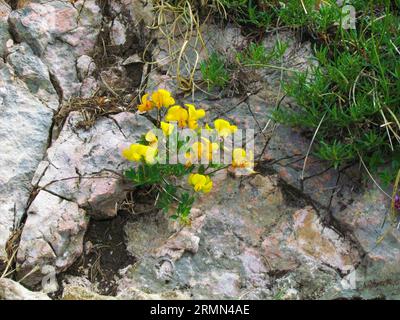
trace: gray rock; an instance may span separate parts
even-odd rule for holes
[[[214,189],[211,193],[201,197],[195,205],[197,209],[192,209],[192,226],[181,228],[163,220],[163,214],[143,217],[126,226],[127,247],[133,255],[140,257],[140,263],[127,270],[119,283],[119,295],[126,297],[130,291],[138,291],[159,295],[166,292],[180,291],[194,299],[271,299],[297,290],[296,297],[318,299],[340,285],[342,277],[336,270],[344,269],[348,265],[355,266],[358,262],[357,251],[333,230],[323,227],[315,211],[310,208],[303,209],[296,212],[285,204],[281,190],[277,185],[277,177],[256,175],[243,180],[229,178],[221,172],[215,179]],[[290,286],[291,281],[283,285],[284,277],[290,275],[296,285]],[[313,283],[311,279],[320,279]]]
[[[121,172],[133,164],[122,158],[121,153],[123,148],[136,141],[151,128],[151,124],[145,117],[126,112],[98,120],[93,127],[87,130],[77,128],[78,123],[83,120],[79,112],[72,112],[68,118],[58,138],[48,150],[46,160],[49,164],[38,184],[40,187],[61,197],[76,202],[79,206],[87,209],[90,215],[100,218],[116,216],[116,203],[125,198],[124,185],[121,178],[113,172]]]
[[[110,11],[113,17],[120,16],[122,15],[127,18],[130,23],[136,25],[143,21],[146,26],[150,26],[153,22],[154,18],[153,5],[151,1],[144,2],[140,0],[122,0],[118,1],[110,1]]]
[[[57,93],[52,84],[47,66],[35,55],[33,53],[31,49],[26,43],[14,46],[10,51],[6,60],[13,68],[16,74],[21,80],[25,82],[31,93],[36,96],[39,100],[51,109],[57,112],[59,105],[59,99]]]
[[[344,210],[335,212],[334,217],[338,226],[355,241],[359,245],[360,251],[364,253],[363,259],[358,267],[355,271],[355,288],[347,291],[347,295],[361,297],[367,299],[383,298],[390,299],[400,299],[400,230],[393,225],[389,216],[390,201],[376,186],[371,186],[369,190],[357,197],[351,206]]]
[[[46,294],[39,292],[34,292],[27,289],[17,282],[7,278],[2,278],[0,281],[0,300],[51,300]]]
[[[87,77],[92,76],[96,69],[96,66],[92,58],[86,55],[83,55],[78,58],[77,62],[78,76],[81,81],[85,79]]]
[[[63,99],[67,99],[71,97],[79,94],[80,84],[75,66],[76,60],[79,56],[90,53],[93,51],[100,28],[102,17],[100,13],[100,9],[94,0],[88,0],[84,1],[80,0],[73,5],[68,1],[32,2],[20,9],[14,11],[10,14],[9,19],[10,26],[17,40],[27,42],[38,56],[42,58],[44,63],[48,66],[61,94]]]
[[[121,113],[111,117],[99,119],[93,127],[88,130],[80,129],[76,126],[83,119],[79,112],[72,112],[68,118],[58,138],[48,150],[46,160],[39,165],[34,180],[41,189],[29,208],[27,220],[24,227],[17,257],[20,277],[32,271],[31,276],[24,279],[24,283],[31,285],[38,283],[43,277],[41,270],[43,266],[49,265],[55,267],[57,273],[63,271],[70,266],[82,252],[82,241],[87,225],[87,221],[82,207],[86,209],[91,216],[98,218],[108,218],[116,215],[117,203],[125,198],[125,186],[120,176],[114,174],[132,165],[122,158],[121,153],[122,149],[135,141],[151,127],[149,121],[144,117],[130,113]],[[41,267],[36,272],[32,272],[35,265]]]
[[[110,36],[112,45],[116,45],[117,46],[125,44],[126,40],[126,27],[120,22],[118,18],[115,18],[113,22],[110,31]]]
[[[63,287],[62,296],[62,300],[117,300],[113,297],[100,295],[98,292],[97,284],[92,284],[88,278],[66,275],[62,281],[62,289]]]
[[[194,77],[197,80],[202,80],[201,76],[199,63],[195,66],[196,61],[200,61],[204,60],[208,57],[208,53],[216,51],[228,56],[228,58],[233,58],[237,50],[244,47],[247,41],[241,34],[240,28],[229,25],[223,28],[220,28],[214,24],[201,24],[201,30],[204,42],[199,40],[195,35],[189,38],[185,49],[182,53],[182,58],[185,62],[185,67],[180,69],[181,76],[188,77],[193,68],[197,68]],[[160,70],[162,70],[162,74],[166,74],[176,75],[178,65],[178,58],[184,43],[187,39],[178,35],[175,37],[173,43],[165,38],[164,34],[160,32],[155,34],[158,44],[153,51],[153,56]]]
[[[77,71],[75,67],[76,62],[76,58],[73,52],[68,44],[58,41],[55,44],[48,47],[43,55],[43,59],[49,67],[50,71],[53,76],[55,83],[61,94],[61,98],[68,101],[68,98],[78,95],[79,91],[81,85],[79,81]]]
[[[77,257],[81,255],[83,248],[83,237],[86,230],[88,220],[85,216],[85,211],[79,208],[77,204],[63,199],[45,191],[40,191],[28,209],[28,216],[22,232],[17,258],[18,277],[23,278],[22,283],[29,285],[34,285],[42,281],[47,272],[45,266],[55,266],[57,272],[63,271],[73,263]],[[31,271],[36,267],[37,271]],[[27,277],[24,276],[30,273]]]
[[[32,90],[17,76],[19,72],[14,72],[10,65],[0,62],[0,147],[1,151],[0,160],[0,259],[5,259],[4,245],[9,236],[11,231],[18,223],[26,207],[32,188],[31,181],[35,171],[44,154],[47,147],[49,132],[52,124],[53,110],[47,106],[36,96],[32,94]],[[46,70],[40,68],[40,64],[28,53],[26,57],[20,61],[25,64],[27,70],[43,72]],[[40,78],[45,80],[46,74],[42,73],[36,74],[32,73],[30,78]],[[11,60],[18,61],[20,53],[15,53]],[[23,80],[30,80],[26,75],[21,73]],[[36,62],[38,66],[33,66]]]
[[[7,51],[8,51],[8,47],[10,43],[10,40],[12,43],[12,39],[10,34],[7,21],[9,14],[11,10],[10,6],[4,1],[0,1],[0,57],[4,57]]]
[[[71,285],[66,285],[64,288],[62,296],[62,300],[117,300],[115,297],[111,296],[107,296],[98,294],[84,287],[77,286]]]
[[[82,84],[80,88],[80,97],[83,98],[91,98],[99,89],[99,84],[97,80],[93,77],[92,76],[85,78],[82,82]]]

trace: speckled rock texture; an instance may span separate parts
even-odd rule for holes
[[[400,235],[397,225],[388,218],[390,199],[374,186],[360,183],[360,170],[355,166],[338,171],[307,153],[311,137],[302,131],[275,124],[269,116],[277,106],[293,103],[289,97],[284,97],[281,81],[297,70],[305,70],[314,63],[311,43],[299,40],[292,31],[283,30],[267,34],[260,42],[269,50],[278,40],[288,45],[286,53],[276,64],[277,68],[242,69],[232,74],[232,83],[224,90],[191,90],[183,79],[191,76],[201,86],[200,62],[212,51],[218,51],[232,61],[238,52],[247,47],[250,41],[237,26],[208,23],[201,26],[202,42],[193,34],[183,38],[177,34],[173,43],[166,41],[164,33],[149,27],[155,18],[152,1],[128,0],[99,2],[95,0],[42,0],[20,1],[14,10],[0,0],[0,268],[2,272],[9,261],[17,270],[9,276],[21,280],[21,285],[10,279],[0,279],[0,297],[6,299],[48,299],[45,281],[49,275],[54,283],[61,278],[58,298],[69,299],[293,299],[377,298],[400,299]],[[131,258],[127,265],[114,267],[112,297],[104,295],[94,276],[89,271],[72,279],[69,272],[88,249],[97,250],[85,237],[93,221],[121,221],[118,209],[132,187],[120,175],[130,164],[121,157],[121,150],[152,128],[151,120],[133,111],[136,96],[165,87],[180,101],[191,103],[207,111],[206,123],[222,117],[244,129],[255,129],[254,143],[257,174],[235,178],[225,170],[218,173],[211,193],[199,198],[192,209],[191,224],[182,226],[166,218],[164,213],[154,211],[131,216],[120,227],[123,231],[120,251]],[[75,102],[91,101],[93,109],[101,105],[100,95],[117,102],[110,111],[94,116],[90,125],[81,125],[88,117],[88,110],[67,109]]]

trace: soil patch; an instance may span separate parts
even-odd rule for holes
[[[159,210],[154,208],[154,198],[151,191],[144,189],[139,189],[132,193],[122,205],[122,210],[119,211],[117,216],[111,219],[103,220],[99,220],[91,219],[86,233],[84,239],[84,253],[68,270],[58,276],[60,287],[58,291],[52,294],[52,298],[60,298],[63,290],[63,280],[66,280],[67,276],[76,276],[88,279],[97,289],[99,294],[111,296],[115,296],[117,292],[117,281],[121,277],[119,271],[136,262],[138,259],[127,250],[126,241],[127,243],[125,228],[128,223],[135,223],[143,221],[143,216],[148,215],[152,215]]]

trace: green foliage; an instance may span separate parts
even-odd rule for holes
[[[341,17],[341,8],[337,5],[336,0],[325,0],[322,6],[321,1],[315,0],[304,0],[300,1],[286,0],[282,1],[264,0],[219,0],[229,13],[229,17],[239,23],[252,26],[257,28],[272,29],[278,24],[296,28],[306,28],[320,32],[326,31],[330,27],[336,22],[340,21]]]
[[[398,93],[400,88],[400,18],[392,11],[390,3],[380,7],[371,5],[372,2],[365,1],[364,10],[357,21],[357,30],[344,30],[339,27],[335,38],[327,45],[323,44],[315,47],[315,54],[318,64],[307,71],[296,75],[285,84],[286,93],[295,99],[297,107],[280,109],[274,112],[273,117],[278,122],[315,131],[319,127],[315,144],[315,154],[322,159],[330,161],[336,168],[347,162],[357,160],[361,157],[373,174],[378,174],[386,184],[393,180],[399,167],[400,129],[400,97]],[[381,170],[382,165],[387,169]]]
[[[246,66],[262,67],[268,64],[272,61],[281,58],[284,54],[287,48],[287,44],[277,41],[274,47],[269,51],[268,51],[263,44],[251,43],[247,49],[237,54],[237,60],[242,64]]]
[[[195,198],[186,192],[181,192],[178,187],[169,181],[170,180],[183,177],[190,173],[192,169],[181,164],[151,164],[141,163],[135,168],[125,171],[126,180],[132,181],[135,187],[146,186],[152,186],[156,185],[159,190],[159,197],[157,203],[157,207],[167,213],[172,206],[176,206],[176,213],[170,217],[175,220],[178,219],[181,223],[188,223],[188,217]]]
[[[228,71],[226,67],[224,58],[217,53],[213,52],[208,59],[200,63],[200,68],[203,78],[206,82],[209,90],[217,87],[224,88],[228,84],[229,80],[229,75]]]
[[[177,204],[176,212],[169,217],[174,220],[178,220],[185,224],[189,222],[189,217],[190,211],[195,200],[195,197],[191,195],[187,192],[183,192],[180,194],[178,189],[175,185],[167,184],[163,188],[163,192],[161,192],[157,203],[157,207],[167,213],[170,207]]]
[[[260,1],[252,0],[219,0],[229,13],[229,16],[241,24],[247,24],[253,26],[257,28],[266,28],[272,25],[273,21],[275,17],[274,10],[275,12],[275,6],[274,1],[258,0]]]
[[[322,141],[321,141],[318,149],[316,154],[321,159],[330,161],[336,170],[342,162],[342,161],[347,160],[352,158],[352,147],[348,144],[344,144],[334,140],[332,143],[328,144]]]
[[[195,198],[185,191],[181,196],[180,202],[179,202],[176,215],[174,215],[170,218],[175,219],[179,218],[182,222],[186,223],[189,222],[188,217],[189,217],[190,211],[194,202]]]
[[[181,177],[187,175],[191,171],[191,167],[187,168],[182,164],[150,164],[142,163],[136,168],[131,168],[125,172],[125,177],[129,180],[133,182],[137,186],[147,186],[155,184],[162,182],[164,178],[172,176],[177,177]]]
[[[337,4],[335,0],[324,1],[324,5],[321,5],[321,1],[311,0],[305,0],[301,1],[284,1],[281,9],[278,14],[282,24],[292,27],[298,27],[307,28],[315,32],[325,32],[332,26],[341,19],[341,9]]]
[[[317,131],[313,146],[314,155],[331,162],[333,166],[338,168],[346,163],[357,161],[361,158],[373,175],[378,175],[384,183],[390,183],[399,169],[400,155],[400,27],[400,0],[353,0],[349,2],[356,10],[356,29],[343,29],[340,24],[345,18],[344,13],[336,0],[303,0],[299,1],[283,0],[212,0],[224,6],[227,19],[245,26],[244,30],[252,35],[275,30],[282,27],[295,28],[313,42],[316,64],[305,72],[295,74],[289,79],[285,76],[284,88],[287,95],[293,97],[296,103],[294,107],[281,108],[273,113],[273,119],[284,124],[305,129],[311,133]],[[267,67],[284,54],[285,45],[280,44],[269,53],[261,44],[251,43],[247,49],[237,54],[237,62],[244,67]],[[202,75],[210,87],[218,86],[222,87],[228,83],[229,75],[224,58],[215,54],[202,64]],[[236,66],[229,65],[230,69],[235,70]]]
[[[306,0],[298,1],[284,0],[280,1],[220,0],[227,10],[229,18],[243,25],[272,30],[278,26],[297,28],[310,35],[314,42],[317,63],[306,72],[296,74],[283,84],[287,95],[293,97],[296,102],[296,107],[282,108],[274,112],[273,117],[277,122],[297,127],[301,127],[312,132],[318,130],[314,144],[314,154],[322,159],[329,161],[337,168],[347,162],[356,161],[361,157],[371,172],[379,176],[384,184],[393,180],[400,166],[400,94],[400,19],[398,14],[400,7],[400,1],[378,0],[354,0],[348,3],[354,6],[357,14],[356,29],[341,29],[341,23],[345,16],[336,0]],[[247,49],[237,54],[237,60],[242,66],[267,67],[285,53],[283,45],[268,52],[262,44],[251,43]]]

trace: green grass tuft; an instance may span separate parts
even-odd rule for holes
[[[207,84],[209,90],[219,87],[220,88],[224,88],[229,82],[230,76],[229,78],[229,73],[226,67],[226,63],[224,57],[215,52],[213,52],[209,57],[209,58],[201,62],[200,67],[201,72],[203,78]]]

